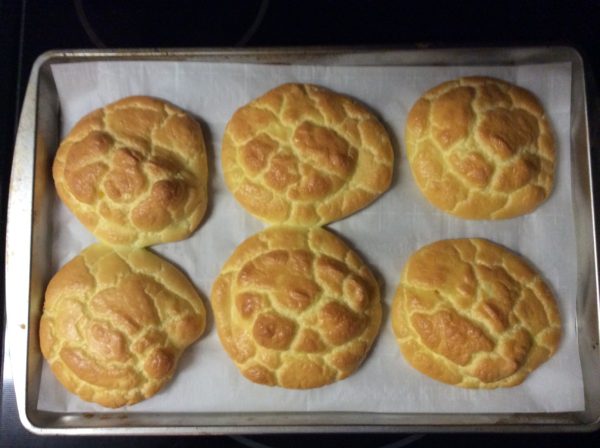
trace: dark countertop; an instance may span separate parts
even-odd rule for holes
[[[600,99],[595,89],[600,77],[600,0],[554,2],[542,1],[512,1],[494,2],[470,1],[438,2],[426,0],[415,2],[387,1],[335,1],[321,0],[289,1],[262,0],[201,2],[176,0],[114,2],[71,0],[0,0],[0,143],[4,156],[0,158],[0,229],[5,229],[7,188],[16,121],[31,67],[36,58],[46,50],[73,48],[107,48],[273,46],[311,46],[315,45],[399,47],[403,48],[538,45],[557,44],[573,46],[581,53],[589,70],[592,96],[591,122],[597,122]],[[278,447],[343,445],[349,447],[421,447],[452,443],[467,447],[519,445],[549,447],[571,444],[587,447],[600,446],[600,431],[590,434],[433,434],[424,436],[396,434],[361,434],[254,436],[249,438],[209,437],[201,439],[202,446],[223,446]],[[4,355],[0,415],[0,447],[35,446],[80,446],[82,437],[40,437],[31,435],[21,426],[17,414],[11,375]],[[198,438],[132,438],[84,438],[83,443],[92,447],[121,447],[142,443],[146,446],[190,446],[198,444]],[[0,334],[0,355],[3,349],[4,330]],[[4,316],[4,300],[0,300],[0,316]],[[598,157],[594,154],[593,167],[598,170]],[[4,278],[0,275],[0,291],[4,292]],[[2,241],[0,259],[4,260],[4,245]]]

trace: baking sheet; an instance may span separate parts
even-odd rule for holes
[[[291,391],[254,385],[242,377],[220,346],[214,326],[210,325],[207,334],[183,355],[175,379],[157,396],[129,408],[131,412],[226,412],[321,411],[406,412],[413,413],[551,412],[584,410],[583,387],[576,330],[577,264],[573,207],[571,197],[570,131],[571,67],[569,63],[498,67],[389,67],[297,66],[186,62],[93,62],[52,65],[61,105],[63,137],[80,117],[96,108],[127,95],[142,94],[164,98],[195,114],[203,123],[212,157],[211,200],[208,218],[189,240],[157,246],[153,249],[181,267],[188,274],[208,302],[211,285],[227,257],[241,241],[264,226],[240,208],[224,186],[220,169],[219,150],[224,126],[236,108],[282,82],[313,82],[353,96],[375,109],[392,134],[397,148],[396,175],[391,189],[371,206],[329,227],[349,242],[382,278],[385,310],[381,333],[364,365],[353,375],[340,383],[309,391]],[[490,391],[465,390],[438,383],[417,372],[404,362],[392,336],[388,311],[403,263],[415,249],[434,240],[452,237],[485,237],[524,254],[545,276],[556,293],[564,324],[564,333],[558,353],[516,388]],[[407,111],[424,90],[453,77],[476,74],[495,76],[520,85],[534,92],[544,104],[557,137],[558,165],[555,189],[549,200],[529,216],[498,222],[469,222],[441,213],[427,203],[413,182],[402,145],[403,129]],[[61,203],[55,199],[53,221],[52,267],[54,271],[95,240]],[[83,401],[63,390],[44,363],[37,409],[61,412],[111,412]]]

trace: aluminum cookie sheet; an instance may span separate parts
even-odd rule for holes
[[[582,359],[580,314],[586,285],[583,280],[589,259],[581,255],[582,225],[577,201],[581,201],[577,175],[581,162],[574,156],[576,140],[572,134],[575,110],[573,61],[491,61],[486,64],[437,65],[436,60],[416,64],[392,63],[394,51],[378,56],[327,55],[323,62],[313,57],[285,65],[255,58],[192,60],[104,58],[52,61],[47,70],[54,87],[57,112],[54,142],[48,142],[43,169],[48,170],[58,142],[82,115],[127,95],[149,95],[165,99],[192,113],[202,123],[210,156],[210,211],[198,230],[188,240],[155,246],[153,250],[180,267],[193,281],[209,306],[210,289],[221,267],[239,243],[265,226],[242,209],[224,185],[219,154],[225,124],[237,108],[283,82],[314,83],[351,96],[373,109],[389,130],[395,147],[395,178],[389,191],[366,208],[328,227],[356,249],[381,280],[384,315],[380,334],[364,364],[350,378],[319,389],[298,391],[256,385],[243,378],[220,345],[214,324],[208,326],[206,334],[183,355],[173,381],[154,397],[126,409],[110,410],[82,401],[65,390],[38,356],[36,396],[24,398],[35,413],[60,415],[140,415],[176,416],[184,414],[190,418],[216,414],[240,417],[239,422],[252,415],[293,415],[292,423],[306,414],[327,414],[332,425],[356,425],[343,414],[369,415],[368,424],[402,423],[401,415],[410,415],[425,423],[440,414],[472,416],[474,422],[481,415],[521,415],[514,420],[528,421],[531,415],[576,415],[586,412],[586,362]],[[436,382],[414,370],[403,360],[391,330],[389,310],[402,267],[412,252],[422,246],[442,238],[483,237],[519,252],[540,271],[555,293],[563,321],[563,334],[559,351],[518,387],[488,391],[462,389]],[[532,91],[542,102],[556,136],[557,169],[553,194],[543,205],[527,216],[501,221],[467,221],[447,215],[431,206],[418,190],[410,172],[403,142],[407,111],[424,91],[442,82],[469,74],[497,77]],[[56,197],[49,176],[39,202],[44,205],[42,216],[46,221],[45,246],[32,249],[32,257],[42,257],[48,262],[36,293],[42,297],[44,282],[66,262],[95,240]]]

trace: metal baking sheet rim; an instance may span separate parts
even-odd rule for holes
[[[600,372],[600,301],[591,160],[591,150],[585,68],[581,55],[571,47],[533,47],[529,48],[411,49],[280,48],[260,49],[71,50],[46,52],[35,61],[27,87],[16,138],[8,201],[6,241],[6,343],[10,354],[17,405],[21,422],[31,432],[42,435],[176,435],[335,432],[466,432],[470,431],[509,432],[590,431],[600,428],[600,381],[594,381],[594,373]],[[43,223],[47,177],[47,148],[58,142],[58,126],[53,127],[44,121],[44,115],[57,121],[59,116],[58,101],[50,69],[50,64],[80,61],[125,60],[177,60],[247,62],[291,64],[309,63],[364,65],[473,65],[494,64],[503,65],[552,62],[572,62],[572,103],[571,132],[573,172],[578,172],[573,187],[579,266],[584,266],[578,273],[577,320],[585,393],[585,410],[580,412],[539,414],[425,414],[333,413],[177,414],[66,414],[37,411],[37,396],[42,360],[38,345],[37,331],[45,282],[48,276],[43,261],[32,257],[32,248],[44,243],[45,233],[37,230]]]

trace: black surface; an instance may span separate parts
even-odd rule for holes
[[[50,49],[107,47],[187,47],[351,45],[367,45],[401,47],[436,47],[567,44],[581,51],[596,86],[600,80],[600,0],[559,2],[545,1],[459,1],[435,2],[427,0],[399,1],[277,1],[271,0],[223,1],[66,1],[38,0],[22,1],[0,0],[0,169],[0,230],[5,230],[7,184],[17,113],[33,62],[43,52]],[[195,438],[125,438],[37,437],[26,432],[18,421],[10,375],[5,375],[0,400],[0,447],[37,446],[67,447],[85,445],[90,447],[157,446],[271,446],[275,447],[336,446],[354,447],[401,446],[409,442],[411,447],[437,446],[443,444],[459,444],[464,447],[504,447],[512,445],[548,447],[572,445],[588,447],[600,447],[600,432],[589,434],[520,434],[516,435],[466,434],[435,434],[419,438],[396,434],[370,434],[255,436],[246,439],[221,437]],[[593,124],[598,118],[597,110],[592,107]],[[598,156],[594,153],[594,170],[598,169]],[[0,276],[0,291],[4,292],[4,278]],[[598,97],[594,90],[592,101],[597,107]],[[4,300],[0,300],[0,311],[4,312]],[[0,256],[3,262],[4,247]]]
[[[20,9],[8,7],[4,0],[0,0],[0,132],[0,187],[0,234],[4,234],[4,230],[6,226],[6,206],[11,157],[12,153],[16,106],[18,94],[15,88],[18,70],[17,65],[19,41]],[[2,297],[0,301],[0,321],[3,325],[0,331],[0,360],[4,351],[4,339],[5,303]],[[4,432],[4,417],[6,413],[3,405],[0,409],[0,432]],[[0,266],[4,266],[4,238],[0,243]],[[0,293],[3,298],[5,289],[3,271],[0,275]],[[4,400],[4,391],[0,390],[0,405]],[[4,369],[0,368],[0,380],[2,380]]]

